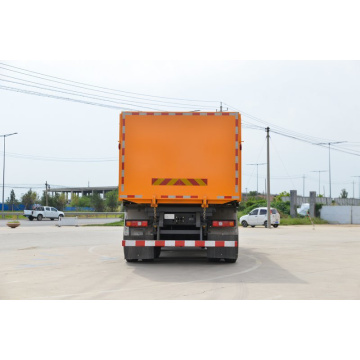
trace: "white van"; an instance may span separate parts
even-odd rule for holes
[[[267,208],[265,207],[261,207],[253,210],[248,214],[241,217],[239,221],[242,226],[245,227],[249,226],[254,227],[258,225],[267,227]],[[279,212],[275,209],[271,207],[271,225],[275,228],[279,227],[280,221],[280,216]]]

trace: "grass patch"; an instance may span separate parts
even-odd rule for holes
[[[308,217],[299,217],[293,218],[289,217],[285,217],[280,219],[280,226],[293,225],[313,225]],[[313,223],[316,224],[328,224],[328,222],[319,218],[312,218]]]
[[[122,215],[114,214],[102,215],[104,214],[90,214],[92,213],[86,214],[82,214],[78,215],[71,212],[65,212],[65,216],[68,217],[73,217],[77,216],[80,219],[93,218],[100,219],[104,219],[109,218],[109,219],[113,218],[116,219],[120,219],[124,217]]]
[[[122,220],[114,222],[111,223],[101,224],[92,224],[82,225],[85,226],[124,226],[124,221]]]

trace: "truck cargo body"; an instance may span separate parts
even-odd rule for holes
[[[241,151],[240,114],[225,112],[214,113],[184,112],[169,113],[125,112],[120,115],[119,165],[119,199],[124,202],[125,222],[123,244],[126,261],[153,259],[159,256],[162,247],[198,247],[206,249],[208,258],[215,261],[222,259],[231,262],[236,261],[238,248],[238,228],[236,212],[238,202],[241,200]]]

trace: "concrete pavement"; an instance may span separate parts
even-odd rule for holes
[[[123,257],[120,227],[84,227],[26,226],[15,229],[0,227],[0,299],[360,299],[360,226],[318,225],[314,229],[310,226],[283,226],[276,229],[254,228],[239,228],[240,236],[239,258],[236,264],[208,263],[205,252],[195,249],[166,250],[162,252],[161,257],[152,263],[126,263]]]

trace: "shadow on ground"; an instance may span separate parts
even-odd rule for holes
[[[166,250],[162,249],[161,257],[152,262],[145,262],[127,263],[127,266],[133,269],[135,275],[157,282],[206,282],[233,283],[239,281],[249,283],[292,283],[305,284],[306,282],[300,279],[268,258],[265,253],[258,252],[254,250],[246,249],[239,250],[239,256],[237,262],[233,264],[224,262],[216,263],[210,263],[207,259],[205,251],[201,250],[188,249]]]

